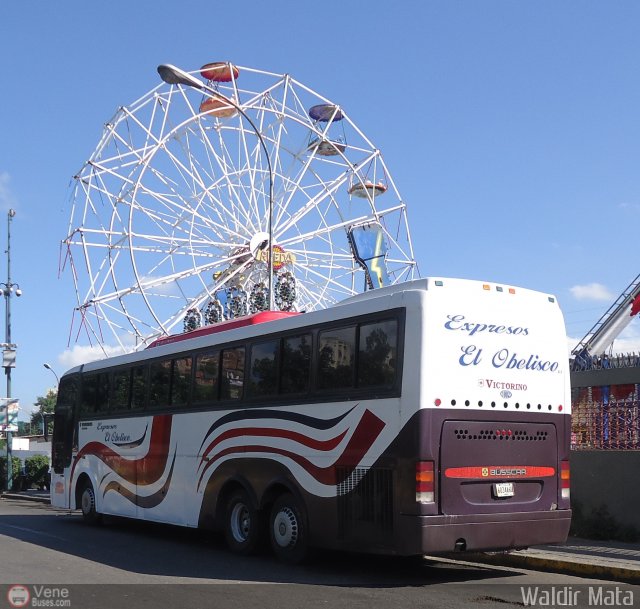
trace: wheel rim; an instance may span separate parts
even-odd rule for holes
[[[88,487],[83,490],[81,501],[81,508],[84,515],[88,515],[92,513],[95,509],[95,498],[94,493],[92,488]]]
[[[273,522],[273,533],[274,539],[278,546],[284,548],[290,548],[295,546],[297,542],[299,533],[299,526],[295,512],[290,507],[283,507],[276,515]]]
[[[233,539],[239,543],[243,543],[247,541],[249,537],[251,529],[251,518],[249,510],[245,504],[237,503],[232,510],[230,518],[230,528]]]

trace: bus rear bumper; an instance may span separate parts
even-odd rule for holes
[[[560,543],[566,541],[571,521],[571,510],[554,510],[546,512],[534,512],[439,516],[422,516],[400,515],[397,529],[400,555],[409,555],[447,553],[457,551],[485,551],[523,548],[533,545]]]

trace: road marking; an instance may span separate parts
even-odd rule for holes
[[[65,538],[54,535],[26,527],[22,527],[13,525],[9,525],[4,523],[0,523],[0,528],[5,528],[12,529],[44,536],[54,539],[62,541],[67,541]]]

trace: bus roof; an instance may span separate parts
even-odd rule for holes
[[[238,328],[276,320],[302,314],[298,312],[268,311],[252,314],[239,318],[220,322],[215,324],[204,326],[191,331],[159,338],[146,347],[148,349],[173,343]]]

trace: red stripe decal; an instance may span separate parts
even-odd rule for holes
[[[304,435],[300,433],[282,429],[272,428],[262,428],[252,427],[227,430],[221,434],[207,447],[202,456],[200,465],[208,460],[208,455],[215,446],[228,439],[241,436],[248,436],[271,437],[290,439],[310,448],[323,451],[332,450],[342,441],[348,430],[346,430],[337,436],[326,440],[318,440]]]
[[[217,453],[210,457],[200,476],[198,483],[198,489],[208,469],[221,458],[230,455],[241,455],[248,452],[259,452],[284,456],[296,462],[320,483],[327,485],[335,485],[346,479],[363,458],[384,427],[385,423],[370,411],[366,409],[345,449],[333,465],[326,467],[320,467],[314,464],[308,459],[298,454],[288,450],[262,445],[249,445],[230,447]],[[342,467],[347,471],[339,477],[336,471]]]

